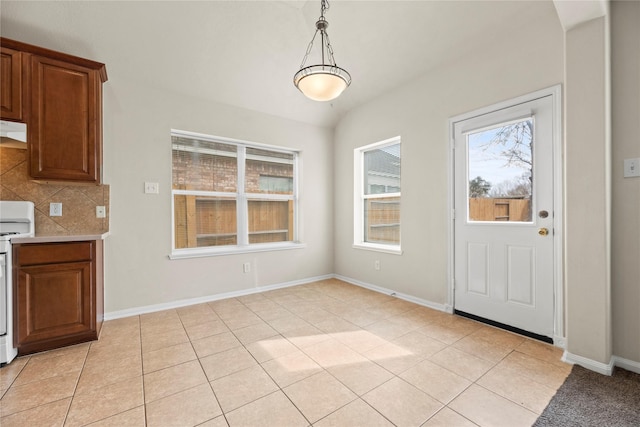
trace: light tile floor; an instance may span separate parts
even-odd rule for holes
[[[478,323],[335,280],[319,282],[230,299],[105,322],[99,341],[17,359],[0,370],[0,426],[25,426],[241,426],[531,426],[570,372],[570,366],[560,361],[561,351],[551,346]]]

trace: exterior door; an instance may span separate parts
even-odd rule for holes
[[[553,97],[549,95],[453,123],[454,143],[454,310],[463,312],[546,337],[554,337],[554,236]]]

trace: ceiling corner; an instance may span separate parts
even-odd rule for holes
[[[565,32],[587,21],[608,15],[608,6],[609,0],[553,0],[554,5],[562,26]]]

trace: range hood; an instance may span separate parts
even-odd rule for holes
[[[5,145],[11,144],[13,145],[17,144],[22,145],[26,148],[25,144],[27,140],[27,127],[25,123],[21,123],[3,120],[0,120],[0,144]]]

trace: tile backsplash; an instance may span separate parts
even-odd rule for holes
[[[41,236],[60,235],[101,234],[109,231],[109,205],[110,189],[109,185],[68,184],[63,182],[47,183],[34,182],[28,175],[28,161],[27,150],[0,146],[0,200],[25,200],[35,202],[35,227],[36,235]],[[62,203],[62,217],[49,217],[49,203]],[[96,206],[106,206],[106,218],[96,218]]]

